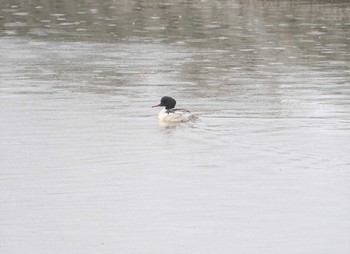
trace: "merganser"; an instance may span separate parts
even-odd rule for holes
[[[159,104],[152,107],[166,107],[160,111],[158,115],[158,119],[165,122],[171,123],[192,122],[198,120],[198,117],[192,114],[189,110],[183,109],[175,109],[176,102],[174,98],[167,96],[165,96],[161,98],[160,104]]]

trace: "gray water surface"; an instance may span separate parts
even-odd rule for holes
[[[350,3],[346,1],[135,1],[9,1],[0,2],[0,253],[220,253],[309,254],[350,253],[350,67]],[[164,126],[159,124],[157,118],[158,109],[152,108],[163,95],[173,96],[180,107],[189,109],[202,120],[192,125]]]

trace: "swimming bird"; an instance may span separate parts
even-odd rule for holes
[[[165,122],[171,123],[192,122],[198,120],[199,118],[193,114],[188,110],[184,109],[175,109],[176,102],[174,98],[167,96],[163,96],[159,104],[152,107],[166,107],[160,111],[158,115],[158,119]]]

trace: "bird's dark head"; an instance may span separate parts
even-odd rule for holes
[[[175,99],[172,99],[174,98],[167,96],[165,96],[161,98],[160,104],[154,106],[152,107],[164,106],[166,110],[167,109],[171,109],[175,107],[176,103]]]

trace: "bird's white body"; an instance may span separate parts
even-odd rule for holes
[[[195,121],[199,118],[198,117],[194,115],[189,111],[185,109],[163,109],[159,112],[158,117],[158,119],[164,122],[170,123],[174,123],[191,122]]]

